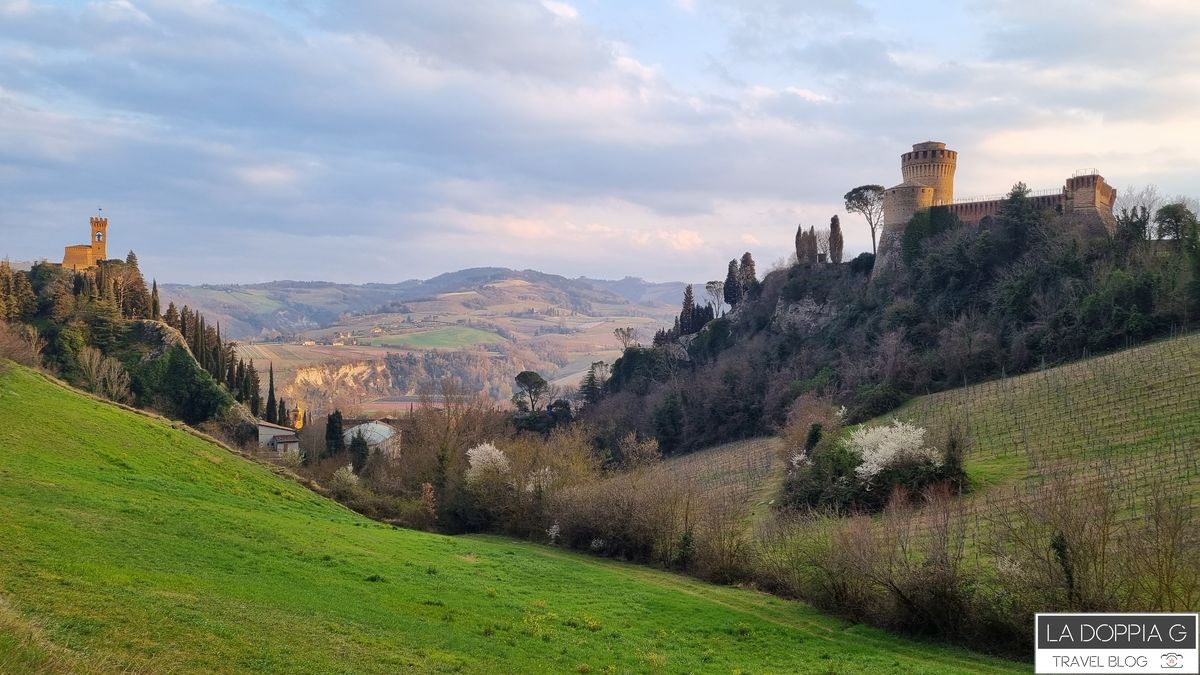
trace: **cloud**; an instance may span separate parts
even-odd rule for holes
[[[959,194],[1000,192],[1017,179],[1050,188],[1076,168],[1095,165],[1113,181],[1162,181],[1165,192],[1196,191],[1199,124],[1188,113],[1200,103],[1195,14],[1186,3],[1038,6],[1024,1],[983,3],[935,41],[944,9],[920,2],[903,9],[854,1],[704,0],[632,7],[558,0],[466,4],[392,0],[257,2],[117,0],[76,3],[0,0],[0,243],[11,258],[54,257],[98,205],[113,219],[113,246],[136,248],[145,267],[165,281],[237,281],[300,277],[361,281],[410,278],[473,265],[498,264],[596,276],[697,279],[713,277],[748,245],[763,262],[788,254],[797,223],[822,225],[841,208],[840,197],[853,184],[899,182],[898,154],[918,139],[943,139],[960,151]],[[870,249],[869,237],[854,217],[844,217],[848,252]]]

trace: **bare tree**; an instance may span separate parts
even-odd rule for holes
[[[830,231],[827,229],[823,229],[814,231],[816,248],[818,255],[825,254],[827,262],[829,259],[829,255],[831,251],[830,242]]]
[[[711,303],[715,309],[717,316],[721,316],[725,313],[723,309],[724,303],[724,291],[725,281],[714,280],[706,283],[705,288]]]
[[[614,335],[621,346],[623,350],[638,344],[639,336],[639,332],[637,328],[633,327],[622,327],[614,330]]]
[[[130,378],[128,373],[119,361],[111,357],[106,357],[97,349],[93,347],[85,347],[80,353],[78,361],[87,389],[93,393],[117,402],[124,402],[130,398]]]
[[[872,254],[876,253],[877,230],[882,225],[883,217],[883,210],[884,188],[879,185],[865,185],[854,188],[844,195],[846,210],[851,213],[856,213],[863,216],[870,229],[872,240]]]

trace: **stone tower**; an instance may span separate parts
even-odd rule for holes
[[[905,183],[915,183],[933,188],[933,206],[953,204],[953,184],[957,155],[957,151],[947,150],[945,143],[930,141],[914,144],[911,152],[902,154],[901,159],[902,176]]]
[[[99,217],[90,217],[91,233],[92,262],[97,263],[108,259],[106,251],[107,243],[107,232],[108,222],[107,218]]]
[[[883,202],[883,228],[880,235],[873,275],[888,269],[895,264],[897,250],[906,225],[917,212],[939,205],[949,205],[953,203],[953,182],[957,157],[956,151],[946,149],[945,143],[932,141],[913,144],[913,151],[901,154],[902,183],[885,191]]]

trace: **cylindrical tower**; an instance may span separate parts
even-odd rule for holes
[[[953,203],[953,181],[956,164],[957,152],[946,149],[945,143],[929,141],[913,145],[913,151],[901,155],[901,169],[905,183],[914,183],[928,186],[934,189],[932,205],[947,205]]]

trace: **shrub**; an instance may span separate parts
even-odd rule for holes
[[[352,465],[346,465],[336,470],[332,475],[329,481],[329,486],[332,492],[340,499],[350,496],[359,485],[359,477],[354,474]]]
[[[937,468],[942,460],[936,451],[925,446],[926,429],[894,419],[891,426],[869,427],[860,428],[851,433],[849,445],[861,458],[861,463],[855,470],[856,478],[869,488],[883,473],[901,471],[908,467],[930,466]]]
[[[39,366],[41,362],[41,353],[45,344],[34,327],[16,324],[6,324],[0,320],[0,369],[6,361],[12,361],[24,366],[33,367]]]

